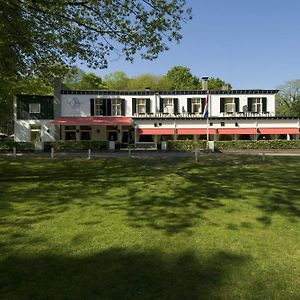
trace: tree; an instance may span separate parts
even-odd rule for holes
[[[298,80],[289,81],[284,84],[279,86],[279,88],[278,86],[279,92],[276,97],[276,115],[281,116],[300,116],[300,79],[296,79]]]
[[[166,81],[169,83],[170,89],[177,90],[196,90],[201,89],[201,83],[199,79],[195,76],[192,75],[190,70],[188,67],[182,66],[176,66],[169,70],[165,76]]]
[[[164,78],[164,77],[158,75],[146,73],[134,77],[129,80],[128,85],[128,89],[131,90],[144,90],[145,88],[149,88],[153,91],[162,90],[166,90],[170,89],[169,84]]]
[[[124,71],[117,71],[113,73],[110,73],[104,76],[104,83],[107,87],[108,89],[113,90],[127,90],[128,88],[128,83],[130,79],[127,76]]]
[[[89,67],[104,68],[108,65],[108,57],[114,51],[118,56],[122,55],[128,60],[132,61],[137,52],[145,59],[155,59],[162,52],[168,49],[168,43],[180,41],[182,37],[180,33],[182,24],[191,18],[191,9],[186,7],[185,0],[58,0],[8,0],[0,2],[0,34],[1,38],[0,49],[0,76],[38,76],[43,75],[48,77],[56,71],[57,66],[73,65],[76,60],[85,61]]]
[[[227,83],[224,81],[218,78],[216,78],[212,77],[208,79],[208,89],[211,90],[216,90],[229,89],[229,91],[232,87],[231,84]]]
[[[103,83],[101,78],[92,72],[89,72],[85,73],[84,71],[77,67],[73,67],[64,78],[63,83],[66,87],[72,90],[94,90],[105,89],[105,85]]]

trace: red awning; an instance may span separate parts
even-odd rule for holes
[[[126,117],[62,117],[50,122],[50,124],[57,125],[131,125],[133,121],[132,122],[132,118]]]
[[[255,128],[220,128],[219,127],[218,132],[220,135],[224,135],[229,134],[227,135],[238,134],[255,134],[257,133],[257,129]]]
[[[299,134],[299,128],[259,128],[259,132],[262,134]]]
[[[140,134],[145,135],[171,135],[175,134],[175,130],[171,128],[139,128],[138,131]]]
[[[178,128],[177,131],[178,134],[181,135],[206,135],[207,133],[207,129],[205,128]],[[209,134],[215,134],[215,129],[210,128],[209,130]]]

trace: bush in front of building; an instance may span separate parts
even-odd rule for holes
[[[224,150],[228,150],[255,149],[264,149],[268,150],[275,149],[300,149],[300,141],[294,140],[281,140],[259,140],[258,141],[252,140],[243,140],[219,141],[215,141],[215,149],[220,151]],[[190,140],[179,140],[175,141],[168,141],[168,151],[194,151],[197,147],[197,142]],[[206,141],[201,139],[198,143],[198,149],[202,150],[206,149]]]
[[[167,145],[167,149],[171,151],[193,151],[198,148],[199,150],[203,150],[206,149],[206,142],[205,140],[201,140],[197,142],[190,140],[186,139],[188,140],[180,140],[172,141],[174,140],[169,140]]]
[[[250,140],[224,141],[216,141],[215,144],[215,148],[219,150],[242,149],[263,149],[267,150],[276,149],[300,149],[300,141],[294,140],[281,140],[277,139],[279,140],[257,140],[259,141]]]
[[[34,144],[30,142],[24,142],[6,141],[0,141],[0,151],[3,152],[12,152],[14,147],[17,149],[15,150],[19,152],[28,151],[34,151]]]
[[[53,147],[55,151],[78,151],[91,149],[92,150],[107,150],[108,148],[108,142],[106,141],[75,141],[71,140],[73,141],[63,141],[45,142],[44,145],[44,151],[49,151]]]

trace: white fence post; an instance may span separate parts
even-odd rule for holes
[[[55,158],[54,157],[54,148],[52,146],[51,151],[51,159]]]
[[[91,157],[91,149],[88,149],[88,158],[90,161]]]
[[[13,147],[13,157],[16,158],[16,147]]]

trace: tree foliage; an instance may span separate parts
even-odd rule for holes
[[[216,78],[212,77],[208,79],[208,89],[211,90],[217,90],[228,89],[228,90],[232,89],[232,88],[231,84],[226,82],[219,78]]]
[[[128,88],[128,83],[130,79],[131,78],[127,77],[126,73],[122,71],[117,71],[113,73],[110,73],[104,76],[104,82],[108,89],[113,90],[127,90]]]
[[[289,81],[284,84],[283,84],[278,87],[279,91],[276,98],[276,115],[281,116],[300,116],[300,79],[295,80]]]
[[[63,80],[63,84],[68,88],[72,90],[94,90],[105,89],[105,86],[101,78],[92,72],[89,72],[85,73],[84,71],[77,67],[73,67],[67,74]]]
[[[171,90],[197,90],[201,89],[201,84],[200,79],[193,75],[192,74],[189,68],[184,66],[176,66],[169,70],[165,76],[166,79],[169,84]]]
[[[75,60],[81,60],[86,62],[88,66],[96,68],[105,68],[108,64],[108,57],[113,51],[131,61],[138,52],[143,59],[156,59],[158,54],[168,49],[168,43],[173,42],[179,42],[182,37],[180,33],[182,22],[191,19],[191,9],[186,7],[185,0],[71,0],[8,0],[0,2],[0,34],[1,38],[0,49],[1,56],[0,65],[0,75],[12,76],[17,75],[22,76],[47,74],[48,78],[62,66],[74,64]]]

